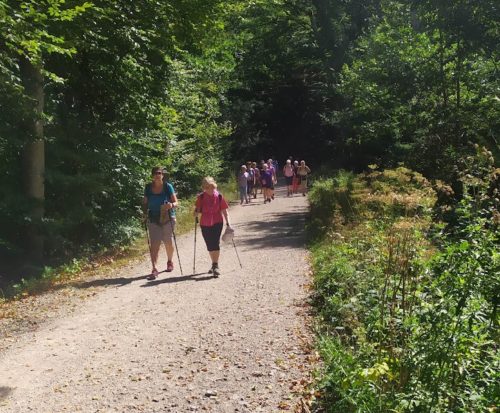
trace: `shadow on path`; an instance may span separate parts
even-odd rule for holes
[[[13,390],[12,388],[4,386],[0,386],[0,401],[7,398],[8,396]]]
[[[193,281],[205,281],[215,278],[211,275],[207,275],[205,271],[204,273],[198,273],[189,275],[173,277],[154,280],[140,286],[143,287],[151,287],[162,284],[167,284],[180,282],[192,280]],[[204,277],[197,277],[201,275],[204,275]]]
[[[285,247],[294,248],[302,247],[305,243],[304,228],[305,224],[306,212],[303,208],[294,208],[287,212],[272,212],[263,215],[262,220],[255,220],[246,222],[241,225],[251,234],[240,240],[236,235],[235,240],[238,245],[246,249],[258,249],[287,248]]]
[[[146,279],[150,274],[127,278],[123,277],[104,279],[97,279],[89,281],[81,282],[71,284],[70,283],[71,287],[82,289],[94,287],[105,286],[114,286],[121,287],[129,284],[135,281]],[[166,270],[158,272],[161,273]]]

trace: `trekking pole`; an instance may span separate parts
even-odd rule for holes
[[[147,220],[145,220],[144,223],[145,230],[146,232],[148,245],[151,262],[152,263],[152,267],[154,268],[153,257],[152,258],[151,244],[147,222]]]
[[[243,268],[242,265],[238,252],[238,251],[235,244],[234,239],[233,237],[232,240],[232,241],[235,251],[237,257],[239,262],[240,268]]]
[[[197,229],[198,217],[195,217],[195,221],[194,236],[194,247],[193,266],[193,274],[196,274],[196,269],[195,271],[196,265],[196,243]]]
[[[172,217],[169,210],[169,216],[172,232],[174,240],[175,248],[177,255],[179,264],[180,272],[181,270],[181,275],[183,275],[183,272],[180,258],[179,253],[178,247],[177,246],[176,237],[175,233],[174,228]]]

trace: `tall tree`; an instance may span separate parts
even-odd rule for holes
[[[71,54],[75,51],[64,44],[64,38],[57,35],[58,25],[65,24],[90,7],[90,2],[67,7],[64,0],[32,0],[22,2],[2,1],[1,8],[6,24],[2,35],[3,51],[8,54],[11,65],[9,69],[15,71],[18,66],[19,84],[24,92],[25,110],[20,127],[26,134],[22,148],[22,172],[28,211],[28,223],[25,233],[28,249],[34,259],[41,261],[43,257],[43,236],[41,232],[42,221],[44,214],[45,188],[44,180],[45,166],[44,119],[44,105],[45,101],[44,90],[44,56],[54,53]]]

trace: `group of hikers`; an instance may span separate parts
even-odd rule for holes
[[[161,244],[164,243],[167,256],[166,272],[171,272],[174,268],[173,260],[175,236],[176,216],[176,209],[179,203],[173,185],[164,179],[164,170],[161,166],[152,167],[151,176],[152,181],[145,186],[142,206],[150,253],[152,269],[147,279],[154,280],[158,277],[158,257]],[[224,197],[217,189],[217,182],[211,177],[206,177],[201,181],[202,192],[197,196],[194,211],[196,241],[196,227],[199,222],[203,238],[211,259],[211,267],[208,272],[217,278],[221,273],[218,264],[220,252],[220,241],[225,221],[226,227],[223,239],[232,239],[234,232],[231,226],[228,211],[228,203]],[[250,202],[252,198],[257,198],[257,192],[260,187],[264,198],[264,203],[270,203],[274,198],[274,186],[277,182],[278,163],[270,158],[267,162],[261,161],[259,169],[254,161],[241,166],[238,181],[241,204]],[[287,186],[287,196],[292,196],[300,190],[304,197],[307,189],[307,177],[311,171],[304,161],[294,161],[290,158],[285,161],[283,172]]]
[[[264,199],[264,203],[270,203],[274,198],[274,187],[277,183],[278,165],[277,161],[270,158],[266,162],[262,160],[258,168],[256,162],[248,161],[245,165],[241,165],[237,178],[241,205],[250,203],[252,199],[256,199],[259,187]],[[286,181],[287,189],[287,198],[300,191],[304,197],[307,190],[307,178],[311,171],[304,161],[294,161],[290,156],[286,161],[282,171]]]

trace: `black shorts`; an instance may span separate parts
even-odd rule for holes
[[[285,177],[286,181],[286,184],[287,186],[291,186],[293,182],[293,176],[287,176]]]
[[[271,180],[271,182],[268,182],[264,180],[262,182],[262,186],[263,188],[274,189],[274,185]]]
[[[208,251],[220,251],[220,239],[223,226],[223,222],[210,226],[201,226],[202,235],[205,241]]]

